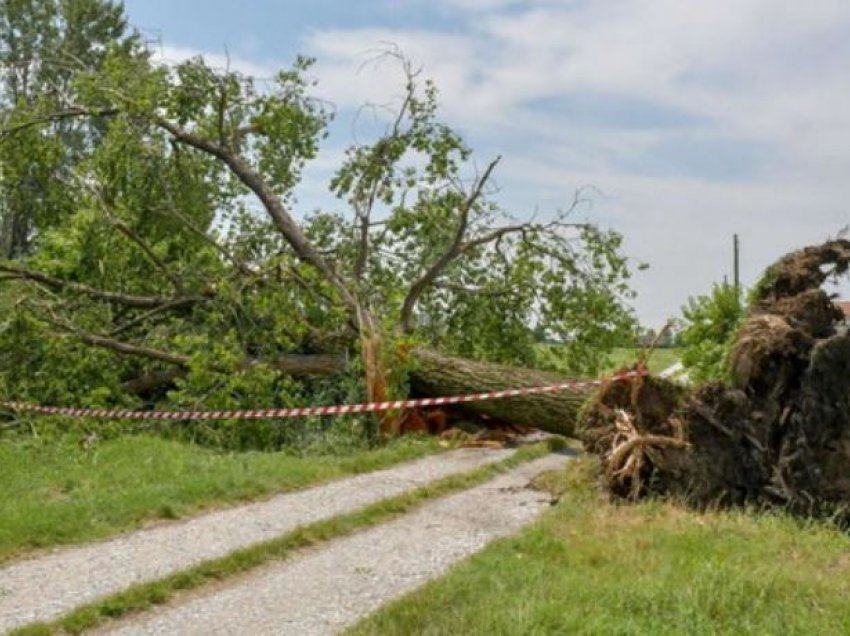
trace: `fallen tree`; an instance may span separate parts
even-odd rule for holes
[[[124,46],[103,46],[104,54],[86,65],[70,59],[62,83],[46,77],[33,99],[4,100],[0,89],[0,234],[5,209],[29,210],[36,200],[44,209],[26,225],[29,233],[13,259],[0,261],[0,304],[6,311],[0,330],[0,395],[17,400],[171,410],[394,399],[405,397],[392,362],[396,351],[413,342],[448,352],[500,361],[533,362],[538,330],[568,338],[565,355],[577,373],[592,372],[600,355],[631,330],[633,319],[627,307],[629,264],[620,251],[622,236],[579,218],[585,199],[579,190],[563,209],[520,218],[500,208],[493,199],[499,158],[476,165],[462,136],[438,119],[437,92],[399,52],[390,49],[383,62],[397,63],[403,88],[397,106],[376,136],[358,135],[327,184],[336,198],[326,209],[300,208],[297,193],[303,169],[318,153],[332,114],[313,93],[310,60],[300,58],[258,89],[254,80],[230,69],[215,69],[198,57],[175,65],[157,65],[134,37]],[[538,409],[509,415],[513,419],[546,421],[560,429],[552,397],[540,397]],[[435,391],[491,386],[447,378],[429,380]],[[49,71],[49,56],[32,41],[32,74]],[[256,438],[264,448],[281,440],[270,427]],[[565,419],[572,418],[576,407],[564,397]],[[383,420],[384,433],[395,433],[397,421]],[[315,381],[312,376],[338,372],[344,377]],[[22,7],[23,24],[39,18]],[[32,6],[58,6],[57,0],[41,0]]]
[[[845,525],[850,521],[850,341],[841,311],[821,287],[827,279],[844,275],[850,267],[850,241],[836,240],[787,254],[768,269],[755,291],[748,317],[737,336],[729,359],[730,383],[710,383],[689,392],[656,378],[636,379],[627,384],[612,385],[599,393],[583,416],[579,429],[586,449],[600,456],[607,486],[612,495],[633,500],[657,494],[673,496],[701,507],[719,504],[747,504],[775,506],[803,516],[833,517]]]
[[[410,397],[440,397],[571,382],[571,378],[551,372],[448,356],[431,349],[417,348],[410,353]],[[591,393],[591,388],[583,387],[562,391],[453,405],[451,409],[456,415],[488,418],[501,422],[534,427],[551,433],[574,436],[579,409]],[[272,362],[275,369],[287,374],[302,377],[324,377],[345,373],[347,366],[346,356],[342,354],[288,355]],[[180,366],[166,371],[153,372],[125,382],[124,389],[129,392],[144,396],[172,388],[176,379],[184,376],[188,371]]]

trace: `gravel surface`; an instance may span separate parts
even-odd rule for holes
[[[257,573],[214,590],[114,625],[101,634],[290,634],[294,635],[333,634],[353,624],[382,605],[442,574],[453,564],[479,550],[492,540],[512,533],[531,521],[549,505],[549,495],[527,487],[532,478],[542,471],[563,468],[564,456],[550,455],[520,467],[483,485],[434,502],[397,520],[327,544],[284,562],[267,566]]]
[[[280,535],[306,524],[346,513],[452,474],[464,472],[508,457],[513,450],[462,449],[428,457],[392,468],[356,476],[309,489],[277,496],[268,500],[209,513],[193,519],[130,533],[111,540],[59,551],[40,557],[15,563],[0,569],[0,633],[34,621],[50,621],[80,605],[119,591],[139,582],[155,580],[205,561]]]

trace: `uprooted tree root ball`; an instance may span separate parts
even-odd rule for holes
[[[846,274],[850,265],[850,241],[836,240],[790,253],[770,267],[755,292],[750,312],[736,339],[730,355],[731,384],[711,383],[689,392],[658,378],[638,378],[605,386],[583,412],[579,428],[585,448],[601,458],[607,487],[613,496],[635,500],[655,493],[682,499],[696,506],[744,504],[780,507],[802,516],[832,517],[843,525],[850,525],[850,337],[842,326],[843,315],[821,286],[829,278]]]

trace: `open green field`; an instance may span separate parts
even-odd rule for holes
[[[760,515],[744,511],[697,513],[667,503],[653,502],[636,505],[611,505],[596,486],[593,459],[574,461],[567,473],[550,479],[550,486],[565,489],[559,504],[538,523],[515,538],[501,541],[454,569],[448,575],[393,604],[356,627],[353,634],[843,634],[850,633],[850,537],[823,523],[804,524],[780,514]]]
[[[680,351],[676,348],[661,348],[653,351],[648,361],[648,367],[650,372],[655,374],[659,373],[679,361]],[[643,354],[643,350],[630,348],[616,348],[609,357],[609,361],[606,367],[608,371],[613,371],[623,367],[633,365],[637,360],[639,355]]]
[[[437,451],[438,447],[434,440],[406,437],[376,450],[352,450],[348,456],[295,456],[281,452],[271,453],[253,452],[225,453],[151,436],[131,436],[101,442],[86,450],[74,441],[0,443],[0,562],[29,550],[98,539],[160,519],[174,519],[206,508],[300,488],[352,474],[374,470]]]
[[[603,372],[609,373],[625,367],[634,365],[639,356],[643,354],[643,350],[634,348],[615,348],[608,357],[603,366]],[[651,373],[657,374],[673,364],[679,361],[680,351],[676,348],[654,349],[648,361],[648,368]],[[548,365],[557,370],[564,367],[563,363],[559,360],[560,351],[558,345],[545,345],[539,345],[538,351]]]

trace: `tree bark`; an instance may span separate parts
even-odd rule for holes
[[[410,377],[412,397],[436,397],[537,386],[567,382],[571,379],[554,373],[445,356],[432,350],[417,349],[412,353],[416,366]],[[575,428],[580,408],[590,393],[590,388],[467,403],[456,406],[459,410],[490,417],[515,424],[529,425],[549,432],[575,437]]]

